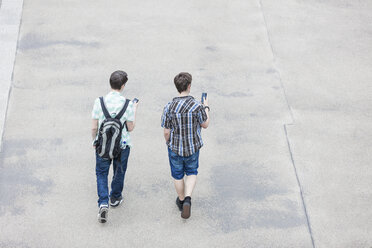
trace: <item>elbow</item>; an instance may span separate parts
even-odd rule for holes
[[[132,132],[134,130],[135,126],[134,122],[128,122],[126,126],[127,127],[127,131],[130,132]]]
[[[209,121],[207,121],[202,124],[201,125],[202,128],[207,129],[209,125]]]

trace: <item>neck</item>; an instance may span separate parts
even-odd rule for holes
[[[179,97],[182,97],[187,96],[191,93],[187,91],[183,91],[185,92],[181,92],[179,95]]]
[[[121,91],[116,89],[112,89],[113,92],[116,92],[121,93]]]

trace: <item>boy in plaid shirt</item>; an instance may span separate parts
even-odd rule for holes
[[[203,144],[201,133],[201,128],[207,128],[209,124],[209,111],[208,100],[206,97],[203,104],[195,100],[190,94],[192,77],[189,73],[181,72],[174,79],[174,83],[179,93],[178,97],[173,98],[173,100],[166,105],[163,112],[161,125],[164,129],[164,135],[168,149],[168,153],[172,176],[174,180],[175,187],[178,195],[176,203],[181,212],[181,217],[186,219],[190,217],[191,209],[191,196],[196,183],[196,178],[198,173],[199,161],[199,151]],[[186,179],[183,178],[186,173]]]

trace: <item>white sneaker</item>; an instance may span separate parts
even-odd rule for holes
[[[100,207],[98,215],[98,221],[101,223],[106,223],[108,215],[108,205],[104,204],[100,205]]]

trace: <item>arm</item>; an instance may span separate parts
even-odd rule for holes
[[[169,102],[165,107],[163,111],[163,113],[161,119],[161,127],[165,128],[164,129],[164,137],[167,145],[170,139],[171,133],[171,118],[168,113],[169,107]]]
[[[127,122],[128,132],[132,132],[134,130],[135,126],[135,121],[131,122]]]
[[[138,102],[134,103],[133,104],[134,120],[135,121],[129,121],[127,122],[128,132],[132,132],[133,131],[135,127],[136,113],[137,108],[138,104]]]
[[[91,128],[92,139],[95,140],[96,138],[96,137],[98,130],[98,119],[92,119],[92,130]]]
[[[166,141],[167,142],[168,142],[170,138],[170,134],[171,130],[166,128],[164,128],[164,137]]]
[[[207,116],[207,120],[201,124],[201,127],[205,129],[208,128],[210,119],[209,116],[209,109],[205,109],[206,114]],[[204,97],[204,102],[203,106],[206,107],[204,106],[209,106],[208,103],[208,97],[206,97],[205,99]]]

